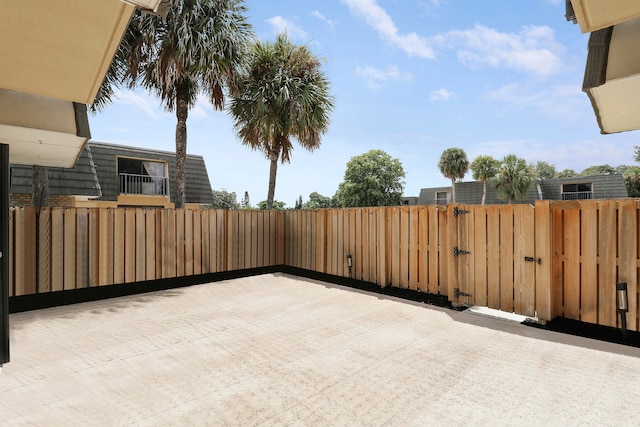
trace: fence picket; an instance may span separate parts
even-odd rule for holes
[[[37,293],[43,293],[50,292],[52,288],[51,280],[51,243],[51,210],[48,208],[43,208],[39,211],[38,220],[38,262]]]
[[[597,251],[598,238],[597,229],[597,202],[591,201],[582,205],[581,214],[581,224],[580,231],[581,235],[580,264],[580,316],[581,320],[593,323],[597,323],[598,313],[598,274]]]
[[[64,213],[64,209],[60,208],[52,208],[51,211],[51,291],[56,292],[64,289]]]
[[[618,249],[619,265],[617,282],[626,282],[628,289],[628,299],[627,328],[630,330],[638,330],[637,317],[638,319],[638,296],[637,292],[638,270],[638,237],[637,208],[635,200],[622,200],[617,202],[617,210],[619,214],[618,221]],[[611,284],[604,284],[603,285],[608,286]]]
[[[488,249],[487,238],[487,208],[483,206],[474,210],[474,243],[473,247],[474,271],[474,288],[471,292],[474,296],[475,305],[488,306],[488,300],[487,265],[488,256],[487,249]]]
[[[487,296],[487,306],[494,309],[500,309],[500,284],[501,266],[500,249],[501,245],[500,238],[500,210],[497,205],[487,206],[486,241],[486,252],[487,260],[486,265],[487,277],[486,288]]]
[[[77,261],[76,256],[76,232],[77,228],[76,217],[76,209],[65,209],[64,214],[64,290],[76,289],[76,265]]]
[[[504,205],[499,207],[500,223],[500,310],[508,312],[513,312],[514,308],[514,266],[513,262],[514,256],[514,238],[513,215],[513,205]]]
[[[616,281],[617,265],[616,241],[617,233],[617,215],[615,201],[609,200],[598,202],[599,213],[598,220],[598,260],[600,265],[598,279],[599,284],[598,289],[598,306],[599,310],[598,317],[598,323],[602,325],[615,327],[617,323],[616,302],[615,285]]]

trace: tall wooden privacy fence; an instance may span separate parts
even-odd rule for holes
[[[611,326],[617,326],[615,283],[623,281],[628,283],[629,312],[626,319],[630,330],[639,330],[638,281],[640,262],[640,201],[618,200],[558,202],[540,201],[534,205],[414,206],[303,211],[251,211],[124,209],[43,209],[39,212],[34,208],[14,209],[11,213],[11,296],[250,268],[284,265],[391,286],[445,295],[453,302],[482,305],[548,320],[558,316]]]
[[[21,208],[10,211],[10,245],[11,251],[10,296],[170,278],[283,264],[282,238],[277,237],[283,232],[281,215],[272,211],[244,211],[114,208],[55,208],[49,209]]]

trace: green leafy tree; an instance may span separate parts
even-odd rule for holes
[[[319,209],[328,208],[332,207],[332,199],[328,197],[322,195],[316,192],[312,192],[309,196],[309,200],[304,205],[304,209]]]
[[[488,155],[480,155],[474,159],[470,166],[474,179],[483,183],[483,187],[482,204],[485,205],[486,195],[486,189],[487,181],[494,177],[497,173],[500,162]]]
[[[495,184],[498,197],[506,201],[511,204],[525,197],[534,180],[534,173],[528,165],[525,160],[512,154],[504,157],[497,174],[492,180]]]
[[[640,167],[636,166],[627,166],[623,174],[628,196],[631,197],[636,198],[640,197]]]
[[[303,202],[301,194],[297,200],[296,199],[295,208],[297,210],[299,210],[303,209]]]
[[[624,176],[624,179],[627,191],[629,197],[636,198],[640,198],[640,170],[633,172],[628,174]]]
[[[557,176],[557,171],[555,166],[547,162],[543,161],[539,161],[532,167],[535,172],[537,177],[541,179],[545,179],[554,178]]]
[[[640,162],[640,146],[634,146],[634,159],[636,162]]]
[[[626,165],[619,165],[614,168],[615,174],[618,174],[625,175],[631,171],[634,171],[637,167],[638,166]]]
[[[296,139],[302,147],[312,151],[321,145],[321,135],[328,131],[330,114],[333,109],[333,98],[329,91],[329,82],[321,68],[321,63],[306,46],[296,46],[289,41],[286,35],[279,34],[274,42],[256,42],[252,47],[248,59],[249,67],[239,83],[239,93],[231,99],[230,112],[236,130],[243,144],[263,152],[270,161],[270,170],[267,203],[269,209],[273,208],[278,162],[289,162],[293,148],[292,139]]]
[[[443,151],[438,163],[438,167],[443,175],[451,180],[452,184],[452,202],[455,203],[456,199],[455,184],[456,180],[464,178],[465,175],[469,168],[469,162],[465,151],[460,148],[450,148]]]
[[[564,178],[578,176],[578,175],[575,170],[571,169],[564,169],[556,173],[556,178]]]
[[[221,110],[224,106],[225,91],[234,89],[238,71],[242,69],[248,45],[254,34],[245,16],[246,10],[242,0],[173,0],[166,18],[136,11],[116,54],[116,60],[112,64],[95,106],[99,108],[109,101],[114,93],[112,87],[122,80],[130,87],[139,84],[158,96],[166,109],[176,114],[177,120],[175,139],[176,147],[176,207],[183,207],[185,202],[185,172],[187,141],[187,119],[189,110],[194,106],[198,93],[205,93],[215,109]]]
[[[348,162],[343,182],[339,184],[339,188],[336,194],[337,207],[355,207],[400,205],[402,201],[402,195],[404,188],[404,181],[405,173],[400,161],[381,150],[371,150],[361,155],[352,157]]]
[[[212,208],[217,209],[226,209],[231,210],[238,209],[240,206],[237,201],[237,197],[235,192],[229,192],[224,189],[220,190],[212,190],[213,201]]]
[[[582,176],[601,175],[612,174],[616,173],[616,169],[608,164],[598,165],[589,167],[583,170],[580,174]]]
[[[258,202],[257,209],[262,210],[284,210],[286,209],[286,205],[283,201],[274,200],[272,204],[272,207],[270,209],[268,206],[267,200],[263,200],[263,201]]]

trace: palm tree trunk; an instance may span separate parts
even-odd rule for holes
[[[486,196],[486,180],[483,180],[483,188],[482,203],[480,204],[484,205],[485,204]]]
[[[456,201],[455,183],[455,179],[452,179],[452,203],[455,203]]]
[[[177,193],[174,200],[176,208],[184,208],[186,183],[185,176],[187,138],[188,99],[188,87],[186,83],[179,83],[176,88],[176,113],[177,119],[175,143],[176,143],[176,166],[175,170],[176,188]]]
[[[49,205],[48,170],[46,166],[33,165],[32,170],[32,183],[33,187],[32,200],[33,205],[37,207],[45,207]]]
[[[270,158],[270,169],[269,182],[267,202],[267,209],[270,210],[273,208],[273,204],[275,192],[276,178],[279,156],[279,151],[271,151],[269,158]]]

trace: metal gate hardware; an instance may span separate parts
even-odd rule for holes
[[[453,253],[454,257],[456,257],[460,255],[464,255],[472,253],[469,251],[464,250],[457,248],[459,247],[454,247],[453,249]]]
[[[461,296],[468,297],[472,296],[471,295],[471,294],[466,293],[459,290],[461,289],[457,288],[454,288],[454,296],[457,298]]]
[[[461,214],[465,214],[471,212],[468,210],[459,209],[458,207],[454,207],[453,212],[454,217],[456,217]]]
[[[534,262],[538,264],[541,264],[541,258],[537,258],[537,259],[533,257],[524,257],[524,260],[527,262]]]

